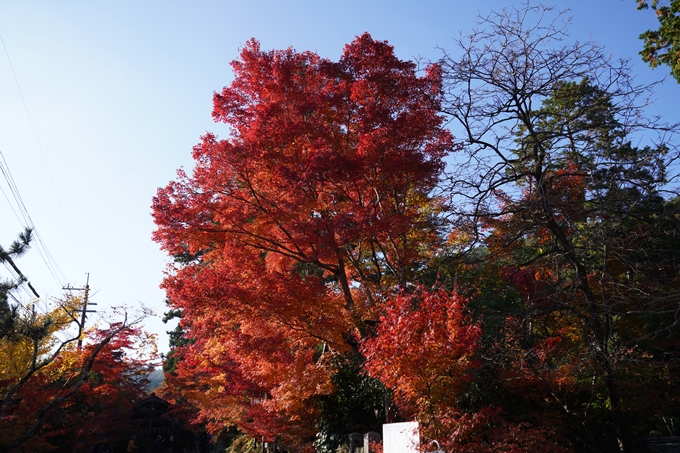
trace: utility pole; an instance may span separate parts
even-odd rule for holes
[[[61,289],[68,290],[76,290],[85,292],[84,297],[84,301],[82,309],[80,325],[81,335],[78,341],[78,348],[80,349],[82,346],[82,334],[84,331],[85,322],[86,318],[86,313],[91,312],[96,312],[96,310],[88,310],[89,284],[89,273],[86,273],[87,277],[86,284],[84,288],[76,288],[68,286]],[[89,305],[98,305],[95,303],[89,303]]]

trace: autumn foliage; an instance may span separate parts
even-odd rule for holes
[[[0,450],[4,452],[72,452],[94,443],[100,432],[106,431],[114,436],[128,427],[127,411],[133,402],[141,396],[147,383],[147,375],[153,370],[156,353],[154,335],[146,334],[138,325],[146,315],[131,320],[124,312],[121,320],[110,324],[107,328],[93,328],[86,331],[83,324],[85,307],[83,299],[69,294],[52,304],[44,304],[38,299],[25,303],[16,295],[24,284],[29,287],[35,296],[40,297],[18,267],[16,260],[30,249],[33,236],[33,230],[28,228],[6,249],[0,246],[0,262],[13,269],[19,277],[0,282]]]
[[[424,449],[435,439],[450,452],[642,451],[647,438],[680,414],[673,407],[680,397],[671,384],[678,373],[678,215],[680,204],[665,172],[679,157],[676,147],[664,141],[678,130],[645,118],[638,101],[650,88],[634,86],[625,66],[614,66],[594,43],[568,45],[559,20],[542,24],[551,9],[528,5],[482,18],[485,29],[459,41],[463,54],[459,61],[446,54],[441,62],[418,71],[414,63],[398,59],[389,45],[364,34],[348,44],[337,62],[294,49],[263,51],[255,39],[248,42],[233,65],[235,81],[214,95],[213,118],[230,126],[228,139],[207,133],[193,150],[195,167],[190,175],[183,170],[153,199],[154,239],[173,259],[162,284],[173,312],[182,316],[164,390],[195,426],[205,426],[214,434],[232,425],[248,436],[278,442],[289,450],[335,452],[351,429],[379,429],[379,421],[419,420]],[[649,131],[666,133],[648,146],[633,146],[630,131],[643,135]],[[449,117],[464,130],[464,143],[455,143],[443,121]],[[460,152],[445,174],[444,158],[452,151]]]
[[[9,451],[18,451],[22,448],[32,452],[63,451],[72,451],[77,448],[84,449],[95,443],[100,432],[107,432],[111,441],[130,430],[128,414],[133,403],[144,394],[148,374],[152,371],[155,348],[146,334],[138,328],[124,329],[113,337],[97,354],[86,380],[72,396],[70,392],[78,382],[87,362],[92,358],[95,348],[120,326],[113,325],[107,329],[95,330],[89,333],[90,342],[80,350],[74,347],[65,349],[54,361],[31,377],[13,396],[9,404],[3,407],[0,419],[0,445],[6,445],[35,426],[38,417],[43,417],[43,422],[33,435],[19,447]],[[0,389],[15,382],[10,378],[0,381]],[[21,369],[23,364],[18,360],[6,363]],[[59,402],[47,411],[43,409],[52,402]],[[146,356],[143,351],[151,354]]]
[[[172,306],[182,310],[188,337],[197,340],[185,348],[176,375],[185,384],[199,376],[203,385],[190,386],[199,406],[201,420],[237,424],[245,433],[272,438],[278,435],[292,443],[312,440],[317,413],[313,399],[331,391],[332,355],[356,352],[356,340],[366,329],[364,321],[377,318],[375,309],[384,298],[411,279],[414,268],[428,257],[424,244],[438,241],[433,215],[440,207],[430,196],[443,167],[442,158],[453,148],[452,135],[442,128],[443,119],[435,111],[441,96],[441,79],[436,65],[418,77],[414,63],[398,60],[390,46],[365,34],[346,46],[339,62],[328,61],[311,52],[263,51],[255,40],[249,41],[234,64],[235,81],[214,96],[214,118],[231,126],[231,137],[223,141],[208,133],[193,150],[196,166],[191,177],[180,170],[178,180],[159,190],[152,207],[158,228],[153,237],[168,253],[179,259],[163,283]]]
[[[416,419],[421,422],[424,435],[431,439],[442,439],[450,433],[465,430],[461,423],[462,411],[458,403],[458,395],[465,391],[470,381],[472,371],[480,365],[475,358],[481,333],[480,326],[472,322],[467,312],[467,301],[458,294],[439,289],[427,291],[422,288],[411,294],[401,294],[387,302],[374,336],[362,342],[362,352],[366,358],[365,366],[368,372],[394,391],[396,401],[404,417]],[[447,446],[453,445],[455,438]]]

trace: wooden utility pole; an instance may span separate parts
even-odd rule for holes
[[[84,332],[85,328],[86,313],[91,312],[96,312],[96,310],[87,310],[88,305],[98,305],[95,303],[89,303],[88,299],[89,297],[89,273],[86,273],[87,277],[86,284],[84,288],[76,288],[68,286],[62,289],[67,290],[76,290],[85,292],[84,297],[84,302],[82,308],[80,324],[81,335],[78,341],[78,348],[80,349],[82,346],[82,333]]]

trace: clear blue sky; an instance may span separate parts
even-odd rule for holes
[[[44,299],[60,296],[62,284],[82,286],[89,271],[97,309],[105,313],[110,305],[135,306],[139,300],[162,316],[164,293],[158,288],[167,260],[150,238],[154,227],[149,208],[156,189],[174,178],[177,167],[192,168],[191,149],[206,130],[226,134],[225,127],[211,122],[212,93],[232,81],[230,62],[238,56],[238,50],[251,36],[261,41],[263,49],[295,47],[337,60],[344,45],[366,30],[379,40],[388,40],[402,59],[421,57],[436,59],[440,54],[436,46],[453,49],[452,38],[473,28],[477,13],[521,3],[517,1],[346,1],[342,2],[306,1],[80,1],[1,0],[0,5],[0,31],[33,122],[34,133],[4,49],[0,49],[0,147],[30,215],[64,276],[55,280],[35,250],[17,263]],[[667,69],[650,70],[636,55],[642,45],[637,36],[657,22],[651,12],[638,12],[634,0],[575,0],[561,3],[573,11],[572,37],[582,39],[593,37],[617,57],[631,57],[640,83],[664,77]],[[11,195],[4,179],[0,176],[0,243],[7,246],[23,228],[3,194]],[[658,92],[655,113],[678,116],[680,86],[669,78]],[[161,334],[160,350],[168,350],[165,327],[158,317],[149,319],[147,329]],[[10,275],[2,266],[0,279]]]

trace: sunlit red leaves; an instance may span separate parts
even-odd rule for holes
[[[451,426],[441,426],[447,417],[453,424],[460,415],[457,398],[468,383],[471,370],[476,366],[474,358],[481,332],[480,327],[472,322],[466,312],[467,301],[457,294],[441,290],[427,291],[419,288],[415,293],[399,295],[386,303],[385,311],[376,329],[376,336],[365,340],[361,349],[366,358],[365,366],[370,375],[377,378],[394,391],[396,401],[404,416],[418,418],[428,430],[430,435],[451,432]]]
[[[200,379],[205,385],[190,386],[183,392],[196,400],[203,421],[233,423],[251,434],[307,439],[313,432],[315,416],[314,397],[330,392],[331,366],[325,355],[349,352],[366,319],[373,319],[376,302],[391,294],[395,285],[406,285],[412,268],[420,264],[430,252],[427,244],[439,241],[431,219],[440,205],[429,196],[443,169],[443,158],[453,147],[453,140],[436,109],[442,97],[440,69],[432,66],[420,77],[413,63],[397,59],[391,46],[364,34],[348,45],[337,63],[311,53],[292,50],[263,51],[253,39],[242,49],[239,61],[234,62],[235,81],[214,96],[214,118],[231,126],[231,137],[223,141],[208,133],[192,152],[197,165],[190,176],[179,171],[178,179],[158,191],[152,206],[157,229],[153,237],[170,255],[194,256],[171,269],[163,285],[174,308],[182,308],[187,336],[196,342],[186,347],[175,379],[184,383]]]
[[[192,320],[187,334],[198,341],[185,349],[185,361],[178,365],[179,386],[200,408],[199,418],[205,422],[238,424],[241,429],[249,434],[271,438],[291,432],[308,437],[313,435],[315,408],[306,401],[330,390],[329,371],[317,359],[323,348],[342,353],[347,347],[341,334],[351,329],[341,296],[326,293],[318,278],[313,276],[302,277],[291,269],[287,273],[267,267],[266,262],[256,254],[247,258],[240,252],[234,259],[226,259],[209,268],[187,267],[179,271],[177,278],[170,278],[164,283],[171,299],[180,301],[185,311],[185,320]],[[197,278],[186,278],[191,272],[198,272]],[[200,381],[201,385],[191,385],[191,381]],[[229,266],[238,266],[238,272]]]
[[[538,181],[535,174],[529,173],[521,180],[520,189],[515,194],[498,190],[494,191],[495,206],[488,206],[485,213],[480,216],[480,225],[485,232],[484,243],[492,254],[498,254],[501,258],[520,253],[528,246],[533,249],[530,253],[538,255],[549,253],[555,248],[555,232],[548,227],[553,223],[559,226],[561,234],[570,237],[579,237],[578,224],[586,221],[589,214],[587,195],[588,185],[587,173],[575,163],[568,160],[558,169],[544,169]]]
[[[396,59],[390,46],[364,35],[346,47],[343,57],[336,64],[309,52],[281,51],[262,52],[255,41],[250,41],[242,51],[241,60],[235,63],[236,80],[215,97],[215,118],[233,126],[232,139],[220,141],[210,134],[193,150],[197,165],[192,177],[183,177],[158,192],[153,208],[158,229],[154,236],[169,253],[205,250],[228,235],[238,237],[242,244],[285,255],[304,262],[315,262],[336,275],[344,273],[337,262],[353,252],[355,260],[363,260],[356,250],[373,247],[399,271],[417,257],[415,246],[404,243],[403,236],[414,228],[421,228],[421,209],[443,166],[442,157],[453,147],[450,133],[441,128],[442,119],[436,112],[441,80],[436,69],[424,77],[416,77],[414,64]]]
[[[366,357],[365,367],[371,375],[379,379],[393,390],[402,416],[416,418],[421,424],[421,433],[425,439],[437,439],[445,450],[457,453],[526,452],[538,453],[546,451],[563,453],[569,451],[561,446],[565,441],[548,421],[551,414],[546,414],[546,419],[537,424],[514,420],[499,406],[484,406],[472,411],[461,402],[475,371],[482,364],[477,361],[481,332],[480,324],[473,323],[467,313],[467,301],[459,295],[438,289],[430,292],[420,288],[414,294],[401,295],[386,303],[385,311],[376,329],[376,337],[363,341],[362,350]],[[501,379],[525,384],[534,396],[522,395],[541,405],[545,397],[543,384],[530,373],[520,376],[504,375]],[[553,342],[545,345],[546,351],[560,346]]]

